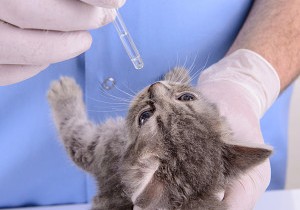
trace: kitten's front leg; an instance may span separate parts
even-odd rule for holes
[[[51,106],[55,124],[63,141],[65,147],[74,162],[79,166],[85,170],[92,172],[94,156],[95,147],[97,143],[95,132],[95,126],[88,121],[84,104],[82,98],[82,92],[80,88],[73,79],[66,77],[61,77],[60,80],[53,82],[48,93],[48,99]]]

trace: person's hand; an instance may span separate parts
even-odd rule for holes
[[[260,119],[264,113],[278,96],[279,92],[280,84],[278,76],[270,64],[257,54],[248,50],[238,50],[203,72],[200,76],[198,86],[200,90],[209,100],[217,105],[222,116],[226,117],[234,135],[234,140],[233,144],[238,144],[262,147],[264,143],[260,127]],[[254,208],[255,203],[268,186],[270,179],[270,165],[268,160],[243,174],[236,180],[232,180],[229,187],[225,191],[224,200],[229,206],[229,210],[249,210]]]
[[[44,0],[40,1],[34,0],[0,0],[0,86],[11,84],[24,80],[36,74],[47,67],[49,64],[62,61],[76,56],[87,50],[91,44],[91,37],[87,30],[98,28],[110,22],[114,19],[115,15],[113,8],[117,8],[123,5],[126,0]]]

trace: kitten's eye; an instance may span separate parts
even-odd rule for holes
[[[153,115],[153,111],[152,110],[149,110],[145,111],[140,115],[139,120],[139,126],[143,125],[143,123],[144,125],[146,121]]]
[[[179,98],[178,96],[178,100],[183,101],[190,101],[195,100],[196,97],[192,94],[190,93],[186,93],[182,94]]]

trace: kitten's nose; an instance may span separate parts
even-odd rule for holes
[[[151,86],[150,84],[149,91],[152,89],[155,89],[155,87],[160,85],[162,83],[158,82],[153,83]]]
[[[160,82],[157,82],[155,83],[149,86],[151,87],[148,88],[149,98],[151,99],[161,96],[163,96],[165,93],[166,89],[165,85]]]

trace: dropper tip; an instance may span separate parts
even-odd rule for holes
[[[132,61],[132,62],[135,68],[135,69],[139,70],[143,68],[144,67],[144,63],[141,57],[139,56],[130,60]]]

